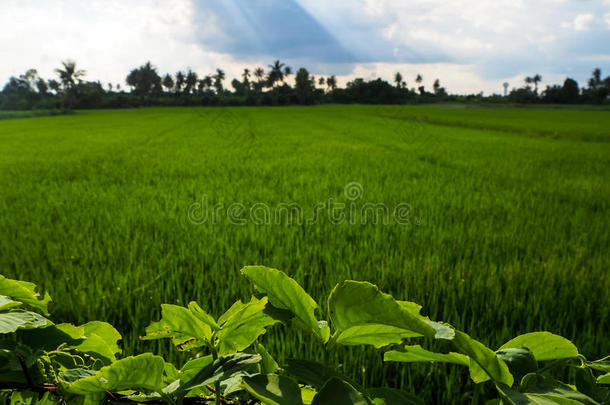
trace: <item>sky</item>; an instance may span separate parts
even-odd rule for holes
[[[42,77],[51,78],[62,60],[70,59],[87,72],[86,79],[123,85],[128,71],[150,60],[162,74],[190,68],[202,75],[213,73],[219,67],[226,71],[228,78],[239,77],[244,68],[266,67],[278,58],[293,68],[306,67],[314,76],[336,74],[340,86],[357,77],[372,79],[379,77],[391,81],[395,72],[401,72],[409,87],[415,87],[415,76],[421,73],[428,88],[437,77],[450,93],[503,93],[502,82],[508,82],[511,88],[522,86],[524,77],[537,73],[543,76],[542,85],[560,83],[569,75],[584,86],[594,68],[601,67],[604,77],[610,74],[610,0],[162,0],[0,0],[0,87],[11,77],[23,74],[28,68],[36,68]]]

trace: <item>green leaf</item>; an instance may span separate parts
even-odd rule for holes
[[[574,400],[553,395],[541,394],[526,394],[513,390],[506,386],[500,385],[496,385],[497,388],[504,400],[503,404],[522,405],[582,405],[582,403]]]
[[[334,288],[329,298],[329,307],[331,320],[339,336],[335,339],[339,340],[342,333],[355,326],[378,325],[392,326],[403,330],[402,334],[406,332],[431,337],[451,339],[454,333],[452,328],[433,322],[419,314],[417,305],[401,301],[397,301],[390,295],[382,293],[376,286],[367,282],[344,281]],[[399,333],[396,338],[400,337]]]
[[[268,352],[263,345],[259,343],[255,347],[256,353],[260,355],[262,359],[260,365],[262,375],[263,374],[270,374],[275,372],[279,369],[279,365],[272,356]]]
[[[242,353],[236,353],[217,359],[202,369],[191,379],[180,384],[179,392],[187,392],[195,388],[215,383],[229,378],[234,374],[248,369],[258,364],[261,360],[261,356]]]
[[[117,361],[109,366],[101,368],[95,375],[78,380],[69,386],[69,392],[82,395],[91,394],[108,391],[141,390],[156,391],[161,388],[163,381],[163,372],[165,363],[162,357],[153,355],[149,352],[138,356],[125,358]]]
[[[343,331],[336,339],[336,343],[343,345],[372,345],[377,348],[381,348],[390,344],[398,344],[402,343],[403,339],[422,336],[420,334],[400,328],[392,326],[379,324],[369,324],[350,327]]]
[[[412,346],[405,346],[403,351],[389,351],[384,354],[384,361],[391,361],[411,363],[414,362],[440,362],[458,364],[466,366],[469,366],[470,360],[468,356],[459,353],[451,352],[448,354],[436,353],[424,349],[419,345],[414,345]]]
[[[300,382],[310,385],[315,388],[320,389],[323,387],[328,380],[334,377],[341,377],[340,373],[329,367],[312,361],[296,359],[288,359],[284,368],[285,373],[296,378]]]
[[[521,349],[515,348],[505,348],[496,352],[496,355],[505,362],[509,369],[509,372],[513,375],[514,379],[518,384],[526,374],[538,372],[538,364],[532,353],[526,348]]]
[[[58,403],[51,394],[47,392],[41,396],[39,393],[30,391],[13,391],[13,392],[10,398],[10,405],[55,405]]]
[[[553,399],[570,400],[589,405],[599,405],[596,401],[584,394],[573,389],[568,385],[556,380],[551,377],[532,373],[524,377],[521,383],[520,390],[529,396],[534,395],[543,395],[544,398]]]
[[[267,303],[267,296],[260,299],[252,297],[250,303],[242,304],[241,301],[236,302],[241,304],[237,310],[233,311],[223,324],[217,334],[219,341],[218,352],[220,356],[230,353],[234,353],[242,350],[250,346],[258,337],[266,332],[266,327],[274,324],[278,322],[263,312]]]
[[[147,335],[141,338],[144,340],[151,340],[171,337],[173,343],[178,349],[183,351],[202,346],[209,342],[212,336],[212,330],[210,326],[203,322],[188,309],[180,306],[166,304],[162,304],[162,319],[158,322],[153,323],[146,328]]]
[[[212,364],[213,360],[212,355],[208,355],[187,361],[179,371],[177,379],[178,378],[185,382],[189,381],[193,378],[202,370],[206,367]]]
[[[57,349],[61,344],[70,343],[74,343],[81,340],[85,337],[84,328],[75,326],[71,324],[64,323],[60,324],[52,325],[41,328],[20,331],[18,335],[21,342],[28,346],[42,350],[49,351]]]
[[[328,341],[328,334],[322,332],[315,314],[318,305],[295,280],[278,270],[262,266],[246,266],[241,271],[255,286],[258,290],[264,293],[269,297],[269,301],[274,307],[291,311],[296,317],[324,342]]]
[[[2,311],[22,305],[22,303],[17,301],[15,301],[6,296],[0,295],[0,311]]]
[[[0,334],[13,333],[20,329],[28,329],[41,328],[52,324],[52,322],[37,313],[28,311],[18,310],[11,310],[8,312],[0,313]]]
[[[212,329],[217,330],[219,329],[219,325],[216,322],[213,317],[206,312],[199,306],[197,302],[193,301],[188,304],[189,310],[199,319],[203,322],[210,326]]]
[[[608,373],[603,375],[602,375],[597,378],[597,383],[600,384],[610,384],[610,373]]]
[[[289,378],[272,374],[264,375],[261,374],[250,377],[242,377],[242,387],[263,403],[269,405],[302,405],[301,391],[298,385]]]
[[[94,321],[83,325],[84,335],[85,338],[77,343],[70,346],[82,352],[104,361],[104,365],[116,361],[116,355],[121,352],[117,342],[122,338],[119,332],[111,325],[104,322]]]
[[[518,336],[502,345],[499,350],[510,348],[527,348],[533,354],[537,361],[546,361],[576,357],[579,355],[578,350],[574,344],[567,339],[549,332],[534,332]]]
[[[92,321],[81,326],[84,328],[86,338],[92,335],[96,335],[103,339],[107,346],[108,350],[114,354],[119,354],[121,350],[118,345],[118,341],[122,339],[121,334],[111,325],[109,323],[97,321]]]
[[[490,378],[497,383],[501,383],[509,386],[513,385],[514,379],[509,370],[507,365],[502,360],[497,357],[496,353],[481,343],[477,341],[461,331],[455,331],[454,343],[461,353],[466,354],[470,359],[470,371],[471,377],[475,383],[485,382]]]
[[[60,373],[58,378],[64,382],[71,384],[80,379],[90,377],[96,374],[96,371],[92,370],[79,368],[70,369]]]
[[[48,315],[48,305],[51,301],[51,298],[47,292],[42,295],[36,291],[37,287],[35,284],[27,282],[5,278],[4,276],[0,275],[0,295],[8,297],[12,299],[26,304],[41,311],[44,315]]]
[[[367,392],[373,399],[373,403],[383,405],[424,405],[424,401],[415,395],[398,389],[382,388],[372,388],[367,390]]]
[[[364,395],[358,391],[351,385],[337,377],[330,379],[316,395],[312,401],[312,405],[325,405],[329,404],[338,405],[370,405],[370,403]]]

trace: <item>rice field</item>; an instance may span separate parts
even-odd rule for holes
[[[610,354],[610,114],[609,110],[495,109],[389,106],[317,106],[313,107],[157,108],[132,110],[80,111],[73,115],[17,119],[0,121],[0,273],[41,284],[54,296],[53,320],[81,323],[96,319],[110,321],[123,333],[125,355],[147,349],[180,357],[165,343],[139,341],[146,325],[159,317],[161,303],[185,304],[194,299],[217,316],[236,299],[249,297],[253,290],[238,270],[246,264],[262,264],[284,270],[302,284],[325,310],[325,300],[334,284],[345,279],[369,280],[397,298],[419,302],[431,319],[447,321],[485,343],[496,347],[519,333],[546,330],[571,338],[588,358]],[[443,365],[383,365],[380,352],[352,347],[327,354],[344,371],[365,384],[403,387],[439,403],[470,403],[458,394],[472,389],[463,370]],[[291,357],[308,358],[323,356],[313,339],[278,327],[262,340],[280,360]]]

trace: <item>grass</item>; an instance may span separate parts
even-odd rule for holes
[[[4,275],[42,283],[55,298],[55,320],[81,323],[98,318],[114,323],[124,335],[125,353],[148,349],[169,353],[168,344],[137,341],[150,320],[158,319],[161,302],[185,304],[194,299],[217,316],[237,298],[247,298],[253,290],[237,270],[248,264],[263,264],[285,270],[294,277],[322,304],[335,283],[345,279],[369,280],[397,297],[421,303],[432,319],[447,321],[494,348],[517,334],[544,329],[571,338],[591,359],[610,353],[610,272],[610,181],[610,112],[598,111],[503,109],[463,110],[432,107],[352,106],[271,108],[177,108],[80,112],[75,115],[0,122],[0,268]],[[248,208],[259,202],[274,207],[281,203],[297,203],[309,214],[318,202],[379,202],[391,207],[408,202],[410,224],[334,224],[324,215],[314,224],[233,225],[225,215],[215,223],[193,224],[188,217],[189,207],[205,198],[210,206],[237,202]],[[382,365],[380,353],[357,348],[335,351],[329,356],[349,374],[367,384],[401,386],[438,403],[469,403],[469,398],[458,394],[473,389],[462,370],[449,366]],[[277,328],[263,340],[279,358],[321,356],[319,348],[311,339]],[[358,200],[347,200],[344,189],[350,182],[360,183],[364,194]]]
[[[23,110],[19,111],[13,110],[0,110],[0,120],[12,119],[25,118],[39,117],[44,116],[50,116],[63,114],[67,114],[67,112],[55,109],[50,110]]]

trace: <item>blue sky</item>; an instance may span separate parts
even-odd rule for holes
[[[355,77],[391,79],[394,72],[400,71],[411,88],[415,75],[421,72],[428,87],[438,77],[450,91],[463,93],[486,92],[502,92],[501,82],[507,81],[514,87],[521,86],[525,76],[540,72],[544,83],[556,83],[571,75],[583,86],[594,67],[601,67],[605,75],[610,75],[610,0],[407,0],[152,0],[3,0],[0,9],[0,84],[31,67],[37,68],[43,76],[50,77],[61,59],[74,58],[88,73],[88,79],[123,84],[128,70],[150,59],[162,72],[172,72],[189,67],[201,74],[211,73],[217,66],[225,69],[230,77],[238,76],[244,67],[265,66],[278,58],[295,68],[305,66],[315,75],[338,74],[341,84]]]

